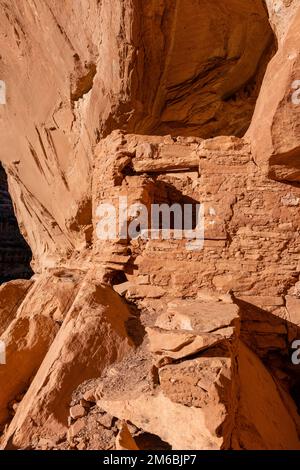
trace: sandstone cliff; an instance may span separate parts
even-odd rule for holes
[[[1,449],[300,449],[300,366],[291,362],[291,345],[300,335],[300,283],[299,279],[300,179],[300,63],[299,59],[300,5],[298,0],[162,0],[83,0],[79,2],[51,0],[0,1],[1,35],[0,79],[6,83],[6,103],[0,106],[0,160],[5,168],[19,226],[32,251],[33,278],[4,283],[0,288],[0,337],[6,347],[6,364],[0,364],[0,415]],[[130,204],[142,203],[149,209],[155,204],[203,203],[205,220],[203,249],[187,249],[187,240],[131,237],[100,240],[97,231],[99,205],[109,202],[117,204],[120,197],[127,197]]]

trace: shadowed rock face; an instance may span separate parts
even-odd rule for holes
[[[30,267],[31,251],[28,245],[21,234],[19,228],[14,212],[13,205],[8,190],[7,178],[4,169],[0,163],[0,283],[6,282],[15,279],[29,279],[33,274]]]
[[[156,6],[156,19],[153,10],[153,2],[143,2],[143,13],[140,18],[143,41],[143,67],[141,71],[147,87],[140,82],[138,92],[144,107],[144,114],[136,125],[136,130],[144,133],[149,125],[149,133],[163,135],[167,134],[207,138],[223,135],[243,136],[249,126],[266,67],[275,50],[275,40],[263,1],[259,0],[228,1],[218,0],[183,0],[171,2],[161,2],[162,24],[158,23],[160,8]]]

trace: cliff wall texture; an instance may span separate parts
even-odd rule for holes
[[[300,365],[291,360],[294,341],[300,338],[300,113],[300,0],[145,0],[84,0],[80,1],[34,0],[11,2],[0,0],[0,79],[6,84],[5,104],[0,105],[0,158],[7,176],[19,226],[32,251],[33,278],[8,282],[0,286],[0,338],[6,347],[6,362],[0,365],[0,413],[1,449],[300,449]],[[141,203],[150,211],[154,204],[202,204],[204,217],[203,246],[183,237],[181,227],[171,223],[169,238],[151,236],[155,229],[149,217],[149,233],[118,235],[104,241],[99,234],[100,206],[112,204],[120,218],[120,201],[125,201],[138,212]],[[135,213],[126,213],[122,228],[132,223]],[[189,229],[197,229],[194,212]]]

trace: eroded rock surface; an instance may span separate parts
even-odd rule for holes
[[[6,84],[6,104],[0,106],[0,160],[4,162],[19,225],[33,253],[33,279],[8,282],[0,286],[0,338],[6,346],[6,363],[0,363],[0,417],[2,449],[300,449],[300,370],[291,360],[291,342],[300,337],[299,229],[300,225],[299,150],[299,107],[291,99],[298,76],[300,7],[297,0],[192,1],[84,0],[74,8],[74,2],[53,0],[8,2],[1,0],[1,78]],[[203,241],[181,238],[182,229],[173,222],[170,239],[156,238],[149,219],[149,232],[103,240],[99,236],[99,206],[105,202],[118,206],[121,196],[128,204],[143,203],[150,211],[153,204],[203,204],[205,218]],[[189,230],[195,231],[197,224],[194,211]],[[122,228],[132,221],[132,214],[126,214]]]
[[[15,216],[12,202],[9,194],[6,174],[1,164],[0,165],[0,283],[7,282],[11,280],[20,278],[29,279],[33,273],[30,267],[31,255],[30,248],[22,236]]]

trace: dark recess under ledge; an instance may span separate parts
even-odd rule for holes
[[[30,266],[32,255],[30,248],[21,234],[14,211],[12,202],[9,194],[6,173],[0,162],[0,284],[16,279],[28,279],[34,274]]]

